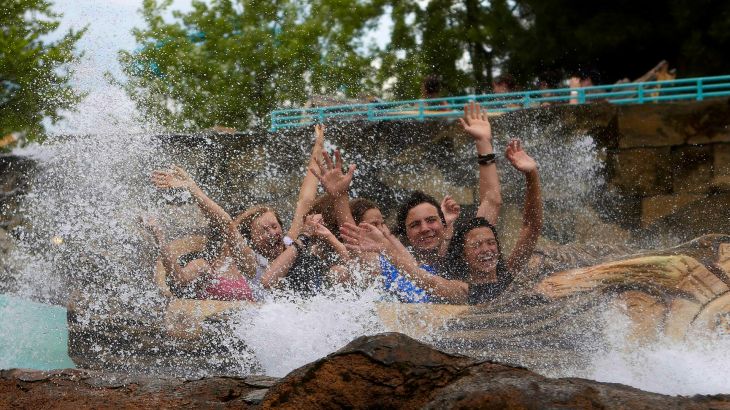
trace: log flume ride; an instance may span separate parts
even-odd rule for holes
[[[628,343],[650,343],[661,338],[687,340],[697,337],[730,337],[730,235],[704,235],[679,246],[663,250],[633,253],[627,248],[571,245],[541,247],[534,253],[528,267],[501,297],[486,306],[380,303],[374,310],[385,327],[429,342],[442,349],[540,371],[561,366],[581,366],[591,353],[600,348],[607,315],[620,311],[629,322]],[[78,367],[175,375],[240,373],[240,356],[247,355],[256,361],[243,342],[230,337],[229,319],[236,312],[259,308],[253,303],[169,298],[158,309],[147,312],[130,311],[121,304],[100,314],[93,309],[94,299],[77,295],[68,306],[69,354]]]

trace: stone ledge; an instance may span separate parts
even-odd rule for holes
[[[642,227],[646,227],[661,218],[675,213],[685,206],[696,201],[703,199],[704,195],[694,194],[679,194],[677,195],[663,195],[647,197],[642,200],[642,212],[641,223]]]

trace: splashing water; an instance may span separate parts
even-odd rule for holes
[[[282,377],[292,370],[322,357],[342,347],[359,336],[379,333],[386,330],[375,312],[376,304],[382,297],[381,293],[372,288],[358,295],[341,291],[330,295],[320,295],[305,301],[286,299],[265,304],[253,314],[247,312],[238,316],[238,325],[235,329],[235,334],[242,339],[260,361],[267,375]]]
[[[79,288],[94,297],[91,311],[114,320],[114,311],[106,308],[112,299],[129,312],[159,312],[165,306],[150,277],[155,254],[136,220],[143,213],[156,214],[177,225],[164,227],[174,232],[185,232],[201,224],[200,214],[192,204],[174,206],[151,187],[146,178],[151,170],[174,163],[206,168],[219,159],[207,149],[194,150],[183,141],[176,145],[150,135],[163,133],[156,125],[145,121],[122,90],[110,85],[94,90],[46,143],[16,150],[13,154],[34,159],[37,167],[30,191],[19,208],[26,222],[7,265],[16,285],[12,293],[26,298],[64,305]],[[254,309],[242,310],[233,316],[222,341],[232,346],[245,345],[266,374],[279,376],[338,349],[356,337],[387,330],[375,311],[382,294],[374,288],[355,294],[340,290],[306,300],[278,299]],[[556,369],[554,376],[576,376],[627,384],[652,391],[671,394],[717,393],[730,391],[730,360],[727,355],[729,339],[705,339],[691,344],[663,341],[640,347],[627,342],[625,324],[618,314],[605,317],[605,349],[599,349],[586,369]],[[594,140],[587,135],[565,143],[558,123],[547,129],[529,124],[518,124],[527,147],[540,164],[546,199],[561,211],[549,222],[558,226],[575,222],[564,216],[582,207],[601,186],[601,165]],[[272,141],[275,146],[262,148],[262,156],[247,155],[243,166],[264,163],[250,178],[258,202],[278,198],[270,187],[282,186],[303,168],[285,168],[298,157],[282,155],[282,151],[298,154],[306,152],[307,141]],[[39,324],[25,319],[33,315],[28,310],[1,306],[3,317],[15,319],[2,324],[2,335],[17,335]],[[203,171],[193,177],[214,197],[230,199],[239,182],[231,181],[230,186],[220,187],[220,177]],[[9,365],[17,355],[30,349],[27,338],[3,338],[0,367]],[[518,204],[523,195],[523,180],[509,171],[502,173],[505,196]],[[386,154],[370,158],[353,152],[354,158],[365,170],[390,167],[395,155]],[[87,61],[77,72],[82,85],[87,76],[98,76],[99,67]],[[243,375],[255,368],[250,355],[241,353],[237,359]],[[473,146],[465,146],[458,158],[471,158]],[[474,161],[465,163],[453,173],[467,173]],[[61,335],[64,330],[49,326],[44,332]],[[96,349],[116,349],[99,340]],[[215,147],[215,141],[203,140],[204,148]],[[53,361],[51,366],[67,366],[69,362]]]
[[[674,395],[713,394],[727,393],[730,389],[730,357],[727,353],[730,348],[730,338],[704,334],[694,334],[690,340],[679,341],[664,337],[650,343],[629,340],[629,328],[630,320],[618,310],[611,310],[605,315],[604,340],[606,347],[596,352],[590,361],[592,365],[585,369],[567,372],[572,376],[607,382],[627,384],[651,392]]]

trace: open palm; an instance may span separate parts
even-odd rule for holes
[[[184,169],[178,166],[174,165],[168,170],[156,170],[152,172],[151,179],[152,183],[158,188],[162,189],[179,188],[189,188],[192,183],[192,179]]]
[[[335,160],[334,162],[327,152],[323,152],[323,161],[317,161],[316,167],[310,167],[310,171],[317,177],[327,193],[334,196],[346,194],[352,181],[356,167],[353,163],[349,167],[347,173],[343,173],[343,161],[338,149],[335,153]]]
[[[460,122],[465,131],[475,139],[478,140],[486,140],[491,141],[492,137],[491,125],[490,124],[486,112],[482,110],[479,104],[472,101],[464,106],[464,117],[460,118]]]
[[[506,158],[509,160],[513,167],[523,173],[528,173],[537,170],[537,162],[523,150],[520,140],[514,139],[509,143],[505,153]]]

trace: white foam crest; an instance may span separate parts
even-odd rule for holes
[[[385,328],[375,311],[375,303],[383,297],[374,287],[358,294],[340,291],[329,295],[319,295],[307,300],[299,300],[291,298],[283,298],[264,304],[258,309],[241,313],[235,333],[252,351],[262,366],[265,374],[280,377],[297,368],[339,349],[359,336],[384,332]]]
[[[658,340],[647,343],[631,339],[629,335],[629,319],[617,310],[610,309],[606,313],[605,339],[608,349],[598,351],[590,361],[591,366],[572,375],[602,382],[621,383],[652,392],[671,395],[717,394],[730,392],[730,337],[717,335],[697,334],[688,335],[688,340],[678,341],[663,336]]]

